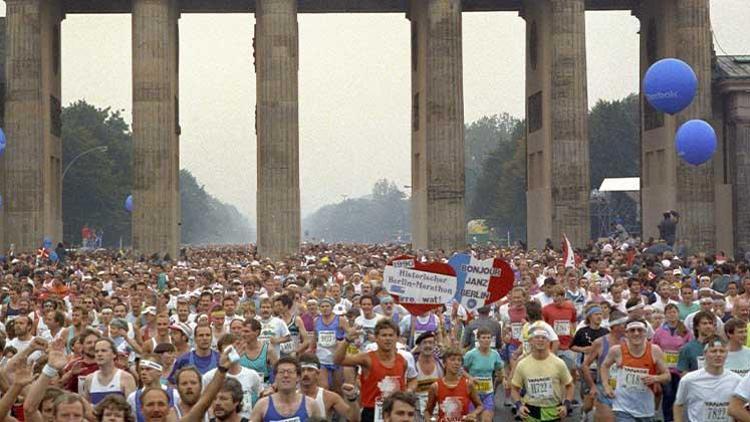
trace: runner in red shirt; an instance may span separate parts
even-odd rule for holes
[[[575,381],[577,379],[576,362],[576,353],[570,350],[577,323],[577,317],[575,308],[573,304],[565,299],[565,288],[560,285],[555,285],[552,289],[553,302],[543,308],[542,312],[544,321],[552,326],[559,339],[559,350],[555,351],[558,357],[563,360],[573,376]]]
[[[438,406],[438,422],[467,421],[478,421],[484,411],[484,407],[472,380],[462,373],[463,353],[460,349],[450,348],[443,353],[443,361],[446,374],[430,387],[429,394],[424,415],[424,420],[430,420],[436,405]],[[471,410],[470,404],[474,405],[474,411]]]

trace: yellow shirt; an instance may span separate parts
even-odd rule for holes
[[[550,407],[562,405],[564,398],[564,386],[572,382],[572,378],[564,362],[556,356],[550,353],[546,359],[539,360],[529,355],[520,360],[516,367],[511,381],[512,385],[518,388],[525,388],[526,394],[523,399],[525,404],[540,407]]]

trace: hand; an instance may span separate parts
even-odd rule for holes
[[[71,367],[71,371],[73,375],[78,376],[82,372],[82,368],[81,361],[78,361]]]
[[[36,351],[37,350],[41,351],[47,349],[48,345],[48,341],[42,338],[38,337],[34,337],[29,347]]]
[[[56,338],[53,342],[49,344],[47,353],[48,357],[47,362],[51,366],[59,371],[66,365],[67,359],[65,355],[65,351],[64,340],[61,338]],[[73,371],[78,371],[73,373],[76,375],[81,371],[80,362],[74,366]]]
[[[558,406],[557,411],[558,409],[558,415],[560,419],[565,418],[567,415],[567,410],[566,406],[562,405],[563,406]]]
[[[346,338],[350,341],[348,342],[353,342],[360,336],[362,332],[360,328],[358,326],[354,326],[354,327],[349,328],[346,333]]]
[[[358,393],[355,386],[351,384],[345,383],[341,386],[342,396],[343,394],[344,398],[350,401],[356,397]]]
[[[658,383],[658,381],[657,376],[651,375],[647,375],[642,378],[643,383],[647,386],[650,386],[654,384]]]
[[[23,387],[29,384],[33,381],[33,374],[30,365],[18,365],[13,374],[13,384],[18,386]]]
[[[519,416],[523,419],[525,419],[528,417],[529,413],[529,409],[524,405],[522,405],[518,410],[518,412]]]
[[[463,422],[464,421],[471,422],[476,422],[477,420],[477,415],[473,414],[474,413],[470,413],[462,417]]]
[[[609,397],[610,398],[614,398],[615,396],[614,392],[608,383],[603,383],[604,385],[603,387],[605,396]]]

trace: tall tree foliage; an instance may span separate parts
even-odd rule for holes
[[[322,207],[304,220],[305,240],[314,241],[324,240],[328,242],[353,242],[378,243],[409,239],[405,237],[409,230],[409,205],[404,192],[400,190],[394,183],[382,178],[373,187],[372,195],[366,197],[347,199],[341,202]]]
[[[106,153],[96,150],[83,155],[73,163],[63,180],[63,205],[64,239],[74,244],[81,244],[81,229],[84,224],[104,231],[103,246],[118,246],[121,237],[124,245],[129,245],[131,238],[131,215],[124,210],[124,201],[132,187],[132,159],[133,149],[131,133],[120,112],[108,108],[100,109],[81,100],[62,109],[63,169],[82,153],[101,146],[107,146]],[[182,227],[182,243],[225,243],[246,242],[254,238],[249,222],[233,206],[222,203],[207,193],[187,169],[180,172]]]

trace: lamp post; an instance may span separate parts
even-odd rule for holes
[[[96,151],[107,152],[109,146],[98,146],[85,151],[81,153],[71,160],[68,164],[64,170],[62,174],[61,185],[64,181],[65,176],[72,166],[77,160],[83,156]]]

